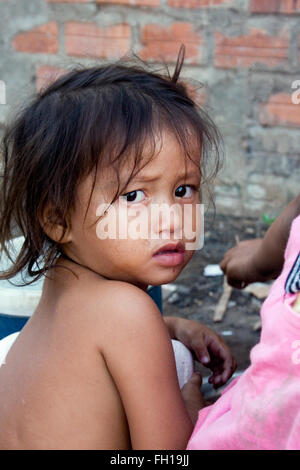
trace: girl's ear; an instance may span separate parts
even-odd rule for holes
[[[68,224],[67,228],[60,220],[58,216],[54,212],[53,208],[48,205],[44,210],[42,215],[40,217],[40,222],[43,229],[45,233],[49,238],[58,243],[63,244],[70,242],[72,240],[71,229]]]

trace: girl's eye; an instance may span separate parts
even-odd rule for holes
[[[141,190],[135,190],[121,196],[121,198],[125,199],[127,203],[128,202],[141,202],[144,198],[145,195],[143,191]]]
[[[187,198],[191,197],[196,189],[194,186],[188,185],[181,185],[176,189],[175,194],[176,196],[181,198],[185,197]]]

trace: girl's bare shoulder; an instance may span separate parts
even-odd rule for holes
[[[161,319],[161,315],[157,307],[154,302],[146,292],[136,286],[124,281],[108,280],[102,280],[93,279],[86,287],[82,296],[82,301],[93,317],[96,317],[99,322],[105,321],[106,325],[108,320],[113,325],[116,321],[118,324],[129,321],[134,322],[147,321],[145,317],[156,318]]]
[[[78,328],[83,328],[85,331],[90,330],[104,339],[109,335],[118,336],[134,326],[140,329],[153,329],[164,327],[164,323],[158,308],[150,297],[147,292],[127,282],[114,280],[107,280],[93,276],[89,276],[74,284],[71,288],[66,290],[59,305],[59,309],[62,313],[62,317]]]

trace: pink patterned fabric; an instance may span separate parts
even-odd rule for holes
[[[300,251],[300,215],[293,222],[285,254],[285,263],[280,277],[274,282],[269,295],[261,308],[262,330],[260,342],[252,349],[250,354],[251,364],[242,375],[233,381],[224,391],[220,398],[212,405],[200,410],[197,423],[187,446],[188,450],[198,449],[229,450],[263,450],[300,449],[300,314],[296,313],[291,307],[297,296],[297,292],[291,293],[285,290],[287,284],[296,279],[293,285],[297,285],[297,274],[295,270]]]

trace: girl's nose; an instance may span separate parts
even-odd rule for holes
[[[166,203],[162,203],[158,204],[152,204],[151,211],[151,217],[155,223],[151,225],[159,236],[159,238],[168,239],[172,238],[177,239],[182,239],[182,219],[183,221],[182,206],[177,203],[170,204]]]

